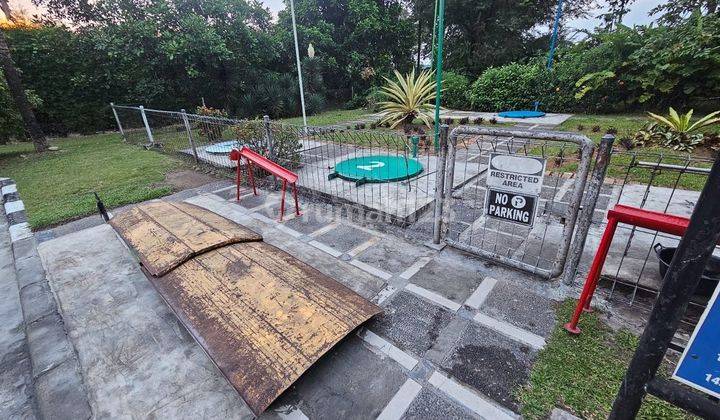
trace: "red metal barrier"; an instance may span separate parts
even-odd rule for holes
[[[280,213],[280,221],[284,216],[286,188],[288,183],[292,186],[295,205],[296,215],[301,215],[299,208],[297,190],[297,185],[298,175],[259,154],[244,145],[240,150],[236,149],[231,150],[229,157],[231,161],[237,161],[236,184],[236,191],[237,201],[240,201],[240,194],[241,172],[240,164],[241,158],[245,158],[247,162],[247,169],[249,182],[252,186],[254,195],[258,195],[254,181],[253,170],[253,165],[260,167],[282,181],[282,193]]]
[[[591,312],[590,304],[598,283],[602,269],[611,245],[618,223],[627,224],[680,236],[684,234],[690,219],[683,217],[619,204],[609,211],[607,215],[608,222],[589,272],[580,297],[571,319],[564,327],[568,332],[578,335],[581,331],[578,324],[582,312]]]

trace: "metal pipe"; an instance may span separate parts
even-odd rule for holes
[[[684,409],[695,415],[704,419],[720,419],[720,404],[703,395],[692,392],[679,384],[663,379],[655,378],[647,384],[647,392],[652,395]]]
[[[199,159],[195,143],[193,138],[192,133],[187,114],[185,109],[181,109],[181,115],[186,131],[191,148],[194,158],[196,163],[199,163]]]
[[[621,419],[634,419],[640,408],[648,384],[654,377],[663,360],[668,347],[680,323],[707,263],[720,237],[720,200],[716,200],[720,193],[720,159],[716,159],[692,214],[687,230],[681,239],[664,279],[662,288],[654,305],[636,351],[630,363],[615,400],[609,418],[614,420]]]
[[[638,161],[633,167],[652,169],[664,169],[678,171],[685,173],[695,174],[706,175],[710,173],[710,168],[688,167],[690,166],[668,164],[648,162],[642,161]]]
[[[301,68],[301,64],[299,52],[298,39],[297,35],[295,14],[294,5],[294,0],[290,0],[291,16],[295,50],[296,56],[296,61],[301,104],[303,120],[303,125],[306,129],[307,125],[307,120],[306,116],[304,94],[302,74]]]
[[[124,141],[127,141],[121,122],[118,115],[117,111],[113,102],[111,102],[110,105],[120,132],[121,136],[122,136]]]
[[[144,107],[140,104],[139,108],[144,125],[146,130],[147,136],[149,141],[148,146],[154,146],[155,142],[147,119]]]
[[[275,154],[273,140],[272,133],[270,125],[270,117],[267,115],[263,115],[263,124],[265,132],[265,138],[268,151],[268,155],[269,159],[275,161]]]
[[[597,202],[611,158],[612,148],[615,139],[614,135],[606,134],[601,140],[597,153],[594,167],[589,186],[586,188],[585,196],[582,208],[569,257],[569,261],[564,265],[564,272],[556,274],[558,275],[562,274],[564,284],[573,284],[576,271],[583,252],[588,233],[592,220]]]
[[[446,170],[444,175],[443,188],[443,195],[444,197],[441,209],[442,213],[440,229],[440,234],[441,238],[446,238],[450,221],[451,211],[452,191],[454,180],[455,164],[457,147],[457,139],[456,128],[450,135],[448,143],[448,149],[446,161]]]
[[[434,221],[433,226],[433,243],[437,245],[441,243],[441,226],[444,201],[445,197],[444,193],[445,177],[448,149],[448,133],[449,127],[446,125],[441,126],[440,147],[437,166],[436,169]]]
[[[591,143],[581,142],[581,153],[580,162],[576,176],[577,180],[565,215],[565,223],[562,234],[562,241],[558,249],[553,267],[550,274],[550,278],[554,278],[559,276],[563,273],[577,220],[578,214],[585,189],[590,168],[590,162],[594,149],[594,144]],[[584,166],[581,162],[585,162]],[[595,202],[598,200],[596,196]],[[593,202],[593,209],[595,204]]]
[[[435,106],[434,142],[435,150],[439,150],[440,115],[442,84],[443,51],[444,39],[444,20],[445,0],[439,0],[437,18],[437,28],[438,44],[436,64],[436,83]]]

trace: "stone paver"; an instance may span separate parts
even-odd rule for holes
[[[425,387],[410,406],[402,418],[405,420],[432,420],[436,419],[459,420],[467,420],[479,418],[466,409],[448,399],[447,397],[443,397]]]
[[[183,417],[252,418],[250,411],[200,348],[181,326],[145,277],[136,262],[108,225],[102,225],[43,243],[39,249],[59,301],[68,331],[80,359],[84,380],[89,390],[91,409],[98,417],[117,417],[121,416],[174,418]]]
[[[0,209],[0,418],[35,418],[33,402],[32,368],[26,341],[24,323],[10,242],[7,224],[4,213]]]
[[[399,274],[409,268],[422,257],[426,257],[432,254],[431,250],[411,245],[399,240],[382,239],[380,242],[372,246],[363,252],[358,256],[359,260],[393,274]]]
[[[554,309],[555,305],[551,300],[507,282],[499,281],[493,288],[481,308],[482,312],[489,315],[547,338],[552,331],[556,321]]]
[[[470,323],[453,352],[447,358],[442,365],[451,375],[460,381],[473,387],[502,405],[515,411],[519,408],[514,392],[527,380],[532,363],[536,353],[527,346],[520,344],[502,336],[491,330]]]
[[[406,376],[398,365],[389,358],[384,358],[365,347],[359,338],[351,336],[326,355],[293,386],[290,395],[280,399],[274,405],[283,405],[286,401],[299,400],[297,406],[304,414],[313,419],[329,418],[360,419],[376,418],[406,380]]]
[[[345,225],[341,225],[315,238],[320,242],[325,244],[341,252],[346,252],[367,241],[372,238],[372,235],[360,229]]]
[[[372,331],[396,343],[402,349],[411,352],[421,357],[430,349],[444,327],[448,325],[453,316],[451,312],[441,307],[432,304],[408,292],[402,291],[385,307],[385,312],[370,322],[368,328]]]
[[[469,297],[482,281],[486,271],[479,260],[466,258],[458,252],[447,251],[431,261],[410,279],[412,283],[435,292],[452,301],[462,303]]]

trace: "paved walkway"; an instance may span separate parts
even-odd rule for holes
[[[23,317],[11,246],[10,236],[4,211],[0,207],[0,418],[6,419],[17,418],[35,418],[35,411],[33,402],[32,371],[23,321]]]
[[[263,418],[500,418],[516,418],[519,407],[514,392],[526,381],[531,367],[554,323],[554,298],[565,296],[563,291],[449,249],[440,252],[332,214],[331,209],[322,205],[303,206],[303,217],[289,217],[282,223],[276,222],[279,195],[268,191],[258,198],[248,194],[237,205],[232,184],[219,184],[169,197],[197,204],[262,233],[266,241],[283,249],[380,304],[386,310],[327,354],[269,408]],[[39,250],[78,357],[94,416],[115,416],[193,418],[202,417],[251,418],[249,410],[164,304],[110,227],[96,217],[75,223],[75,229],[58,228],[38,234]]]

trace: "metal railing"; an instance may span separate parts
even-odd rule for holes
[[[601,186],[597,204],[590,213],[592,221],[576,272],[570,274],[566,279],[584,281],[606,223],[606,211],[619,204],[686,217],[690,216],[708,175],[714,159],[697,155],[674,153],[659,149],[648,151],[629,151],[613,150],[607,164],[607,173]],[[619,224],[602,272],[599,291],[608,301],[622,303],[649,311],[662,286],[661,265],[655,250],[656,244],[666,247],[675,247],[679,243],[680,237],[652,230]],[[707,297],[697,295],[692,298],[685,323],[689,326],[695,323],[706,303]]]
[[[557,132],[496,129],[460,126],[453,130],[449,138],[446,172],[444,176],[444,195],[438,198],[444,201],[442,206],[441,236],[452,246],[545,278],[554,278],[562,273],[572,238],[591,163],[594,144],[586,136]],[[536,157],[544,160],[547,168],[538,199],[537,214],[534,226],[523,226],[515,223],[488,217],[485,208],[487,192],[487,170],[491,153],[499,153],[511,156]]]
[[[357,123],[320,127],[310,126],[306,127],[270,120],[267,116],[262,120],[244,120],[168,111],[148,109],[142,107],[111,105],[118,125],[126,142],[140,145],[180,156],[220,173],[230,175],[236,163],[230,161],[228,154],[231,148],[245,145],[299,174],[298,188],[305,197],[341,205],[343,212],[385,223],[407,226],[430,214],[434,198],[436,174],[438,166],[438,154],[432,146],[432,135],[421,133],[402,134],[390,129],[367,129],[370,123]],[[398,158],[402,161],[414,160],[423,167],[419,174],[394,182],[378,182],[356,183],[333,176],[336,164],[347,159],[367,158],[379,155]],[[272,185],[272,176],[265,180]]]

